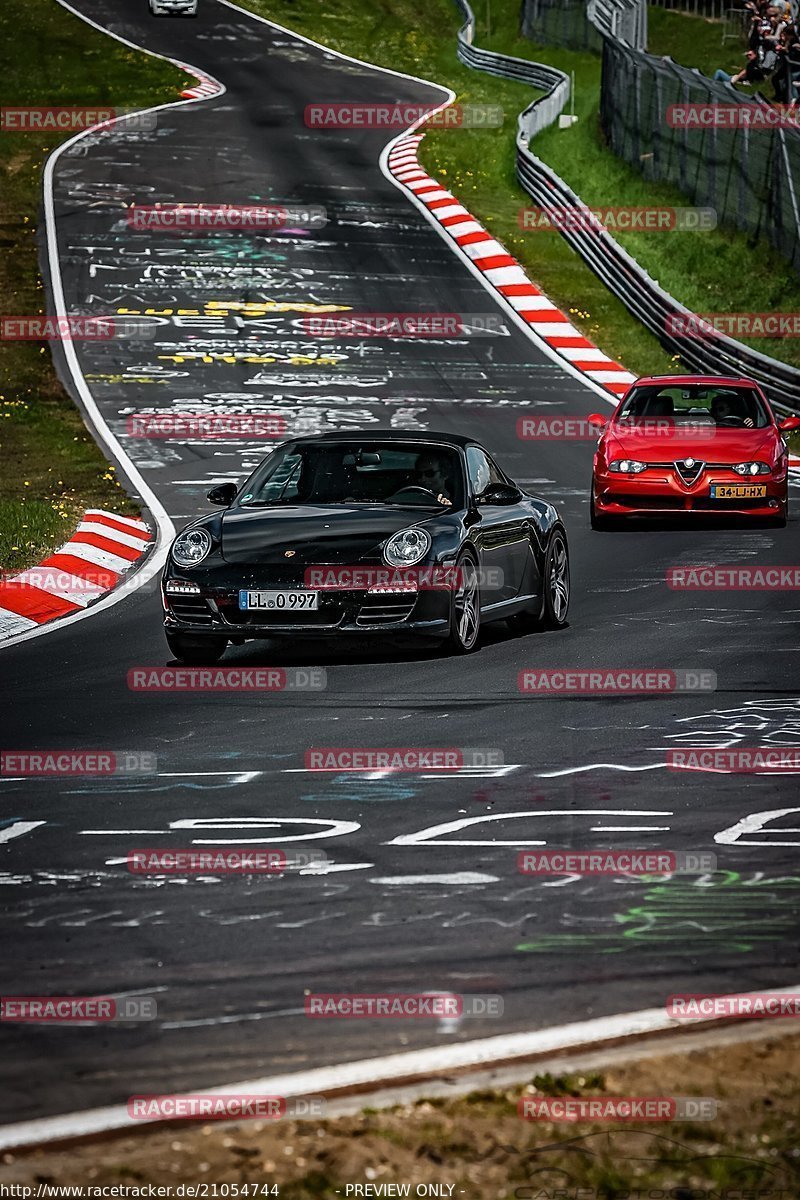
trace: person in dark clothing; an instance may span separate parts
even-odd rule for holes
[[[783,28],[776,49],[776,67],[771,78],[776,103],[786,105],[790,104],[798,98],[792,94],[791,82],[792,76],[792,65],[800,62],[800,47],[797,30],[793,25],[789,24]]]
[[[759,50],[748,50],[746,56],[746,66],[739,72],[733,76],[719,69],[715,73],[713,78],[717,81],[729,82],[733,84],[742,83],[750,85],[764,81],[765,73],[761,64]]]

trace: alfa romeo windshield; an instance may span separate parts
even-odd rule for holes
[[[679,425],[700,425],[709,428],[763,428],[770,424],[769,416],[756,391],[751,388],[716,385],[658,386],[653,384],[632,388],[614,423],[625,425],[656,421],[669,421]]]

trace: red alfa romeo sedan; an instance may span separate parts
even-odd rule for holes
[[[611,417],[593,413],[588,420],[601,431],[594,461],[590,508],[592,529],[612,527],[620,518],[722,514],[754,518],[782,527],[786,524],[788,505],[788,452],[783,436],[800,427],[800,416],[777,419],[759,385],[745,378],[679,375],[640,378],[630,388]]]

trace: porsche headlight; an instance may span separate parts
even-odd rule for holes
[[[189,567],[197,565],[205,559],[211,550],[212,544],[210,535],[203,528],[187,530],[178,536],[173,544],[171,552],[173,560],[178,566]]]
[[[733,470],[740,475],[764,475],[769,474],[771,469],[769,465],[763,462],[757,461],[750,461],[737,464],[733,466]]]
[[[631,460],[623,458],[610,462],[607,469],[611,472],[620,473],[640,473],[646,469],[647,464],[637,460]]]
[[[383,548],[384,561],[389,565],[395,567],[402,567],[415,565],[424,558],[431,546],[431,537],[424,529],[413,527],[397,532],[388,539]]]

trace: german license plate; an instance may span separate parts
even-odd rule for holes
[[[243,590],[239,591],[239,608],[243,611],[285,611],[289,612],[308,611],[316,611],[319,606],[319,593],[314,591],[296,590]]]
[[[766,496],[766,484],[713,484],[711,488],[711,497],[716,498],[760,498]]]

